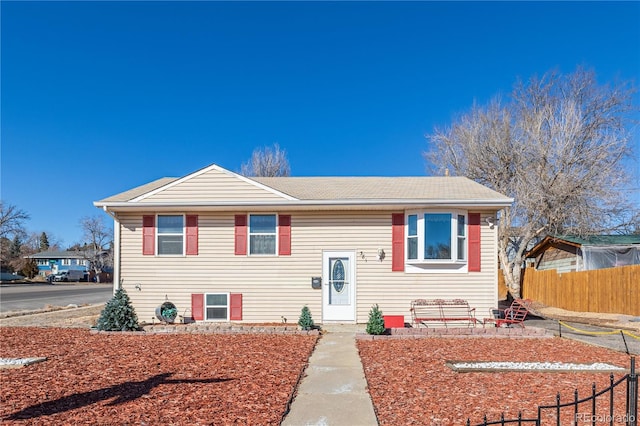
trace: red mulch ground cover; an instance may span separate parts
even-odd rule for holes
[[[176,425],[279,424],[296,385],[317,340],[317,336],[262,334],[219,335],[215,334],[91,334],[88,330],[53,328],[8,328],[0,328],[0,358],[48,357],[47,361],[25,367],[0,370],[0,424],[74,424],[89,425],[134,424],[141,425],[172,424]]]
[[[583,363],[604,362],[628,369],[630,362],[629,355],[560,338],[532,339],[477,338],[431,338],[417,339],[357,341],[372,399],[381,425],[464,425],[469,417],[473,425],[481,423],[486,413],[489,421],[500,419],[500,414],[504,412],[506,418],[516,418],[520,409],[524,417],[536,416],[538,405],[555,404],[556,393],[561,392],[562,402],[572,402],[577,388],[581,399],[590,395],[594,381],[598,390],[608,387],[610,373],[490,372],[456,373],[445,365],[445,361],[515,361],[542,362],[546,361]],[[621,384],[615,394],[616,421],[624,419],[626,385]],[[591,424],[582,416],[576,423],[572,411],[561,414],[563,425]],[[589,407],[580,405],[579,415],[590,413]],[[623,377],[623,373],[614,374],[615,380]],[[548,424],[557,424],[547,419]]]
[[[91,334],[88,330],[52,328],[1,328],[0,333],[0,358],[47,357],[48,361],[21,368],[0,370],[0,424],[137,424],[141,425],[170,424],[178,425],[279,424],[316,341],[317,336],[265,334],[135,334]],[[497,420],[503,411],[508,419],[522,410],[524,417],[535,415],[538,405],[555,403],[555,394],[560,391],[563,403],[571,401],[576,387],[581,397],[589,396],[594,381],[598,390],[609,385],[609,373],[541,373],[537,372],[457,373],[445,366],[445,361],[517,361],[606,362],[623,367],[629,367],[629,357],[624,354],[563,339],[428,338],[417,339],[357,341],[378,419],[382,425],[464,425],[468,416],[475,423],[480,423],[485,414],[492,420]],[[615,424],[622,424],[624,406],[624,386],[615,395]],[[589,424],[586,420],[573,423],[572,413],[564,413],[562,424]],[[581,406],[579,412],[586,415],[590,408]]]

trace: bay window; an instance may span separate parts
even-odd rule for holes
[[[408,263],[458,263],[466,261],[467,230],[466,223],[466,214],[461,212],[423,211],[407,213],[406,249]]]

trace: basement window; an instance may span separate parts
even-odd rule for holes
[[[229,321],[229,293],[219,293],[215,294],[205,294],[205,320],[210,321]]]

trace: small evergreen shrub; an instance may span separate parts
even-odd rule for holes
[[[140,330],[137,316],[125,289],[119,288],[113,297],[108,301],[100,315],[97,324],[97,329],[104,331],[135,331]]]
[[[369,313],[369,317],[366,328],[366,333],[373,335],[382,335],[385,331],[384,321],[382,313],[377,304],[372,307]]]
[[[298,321],[298,325],[304,330],[310,330],[314,328],[314,321],[313,321],[311,313],[308,307],[306,305],[302,308],[301,313]]]

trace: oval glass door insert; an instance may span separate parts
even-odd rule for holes
[[[334,290],[339,293],[343,291],[345,283],[345,269],[342,260],[337,259],[333,266],[332,275],[332,279]]]

